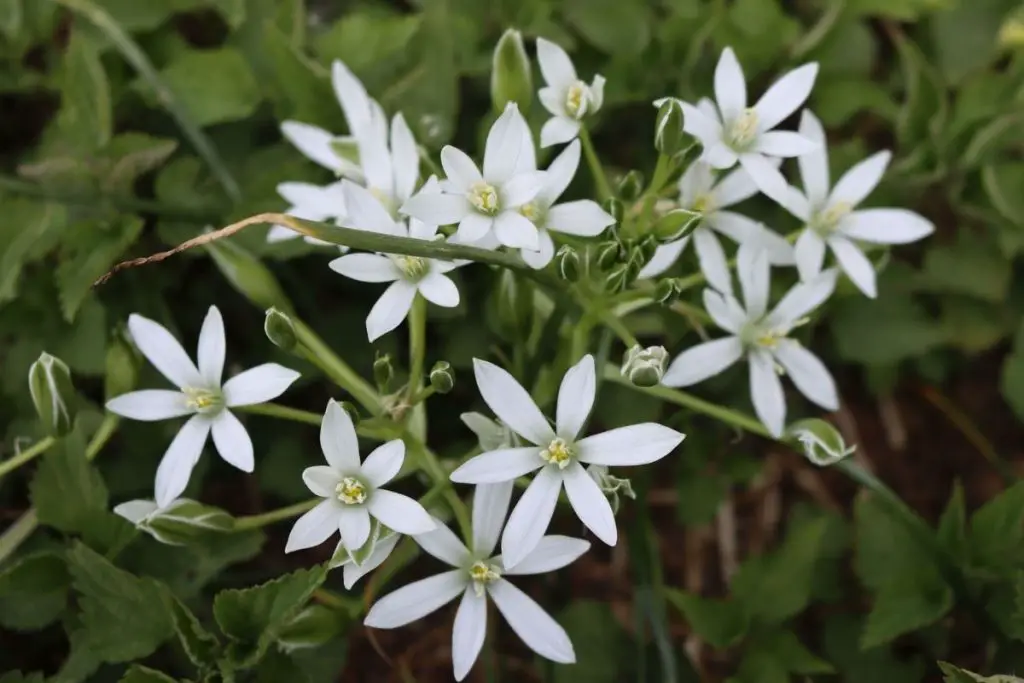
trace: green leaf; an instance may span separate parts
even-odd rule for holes
[[[1005,218],[1020,227],[1024,228],[1024,198],[1016,190],[1024,185],[1024,163],[1014,162],[988,164],[983,167],[981,177],[985,191],[994,208]]]
[[[100,182],[100,189],[109,194],[133,194],[133,184],[139,177],[163,164],[178,147],[177,140],[155,137],[147,134],[135,132],[127,132],[116,135],[104,149],[102,153],[103,159]]]
[[[945,339],[945,331],[924,308],[910,297],[893,292],[874,301],[861,297],[842,300],[835,308],[831,330],[839,356],[848,361],[871,365],[883,365],[895,363],[910,357],[919,356],[940,345]]]
[[[1000,388],[1003,396],[1019,419],[1024,421],[1024,353],[1015,351],[1007,356],[1002,366]]]
[[[337,609],[315,604],[306,607],[301,611],[282,629],[278,638],[278,645],[287,652],[303,649],[318,647],[325,644],[338,636],[347,624],[348,619],[344,612]]]
[[[649,43],[651,36],[651,17],[646,4],[623,3],[616,0],[566,0],[561,6],[565,21],[593,46],[606,53],[622,57],[633,57],[639,55]],[[585,79],[590,80],[589,74]]]
[[[121,679],[119,683],[176,683],[174,679],[159,671],[155,670],[139,665],[133,665],[125,674]]]
[[[124,214],[115,222],[101,228],[88,224],[80,224],[77,229],[90,232],[91,240],[80,235],[76,241],[76,248],[72,248],[57,268],[56,276],[62,313],[67,321],[72,321],[85,300],[92,292],[93,283],[110,269],[136,240],[141,232],[143,225],[142,219],[137,216]]]
[[[979,236],[970,237],[962,233],[956,244],[934,246],[928,250],[924,262],[925,285],[932,291],[959,293],[995,303],[1003,303],[1007,294],[1011,277],[1011,266],[996,244]]]
[[[1024,481],[1016,484],[988,502],[973,514],[970,521],[970,547],[972,558],[977,565],[1004,575],[1014,570],[1024,557]]]
[[[405,54],[407,46],[422,26],[422,15],[398,13],[375,8],[346,13],[326,31],[315,38],[314,49],[322,60],[329,63],[339,59],[357,74],[374,67],[385,61]]]
[[[937,663],[943,674],[943,680],[947,683],[1014,683],[1022,680],[1014,676],[1002,675],[987,677],[962,669],[943,661]]]
[[[171,17],[175,11],[177,5],[185,4],[180,0],[148,0],[141,2],[134,0],[92,0],[101,7],[124,29],[131,32],[155,29]],[[192,5],[199,3],[193,0]]]
[[[667,589],[666,596],[671,603],[682,612],[693,631],[716,649],[725,649],[737,643],[746,634],[748,626],[748,617],[741,604],[735,601],[705,598],[679,590]]]
[[[264,29],[264,46],[269,65],[275,77],[271,90],[277,116],[280,120],[293,119],[332,130],[344,119],[340,115],[338,102],[332,89],[328,71],[305,56],[278,27],[268,23]]]
[[[941,580],[930,552],[922,547],[906,529],[902,523],[895,519],[883,502],[869,494],[863,494],[857,499],[854,509],[855,531],[856,536],[855,543],[854,569],[861,582],[872,591],[882,590],[890,583],[906,584],[918,581],[931,584]]]
[[[9,671],[0,676],[0,683],[44,683],[45,677],[43,673],[24,673],[17,671]]]
[[[64,560],[60,555],[47,552],[23,557],[5,567],[0,574],[0,624],[9,629],[29,631],[38,630],[57,620],[65,608],[70,579]]]
[[[48,248],[67,224],[67,210],[57,203],[46,203],[19,197],[5,197],[3,201],[5,219],[0,226],[0,266],[0,304],[14,299],[18,292],[18,286],[23,266],[43,257]]]
[[[116,567],[103,557],[80,543],[75,543],[68,554],[69,566],[82,615],[83,638],[95,655],[108,662],[122,662],[140,659],[149,655],[168,639],[174,636],[175,630],[166,589],[152,579],[138,578]]]
[[[850,0],[847,6],[851,12],[858,14],[878,15],[892,19],[910,21],[918,18],[925,13],[934,11],[944,6],[949,6],[955,0]]]
[[[606,603],[587,600],[576,600],[558,614],[558,621],[566,631],[577,650],[576,664],[554,667],[554,683],[574,683],[578,681],[588,681],[592,683],[616,683],[622,680],[622,667],[628,642],[622,629]]]
[[[827,620],[824,627],[823,650],[841,675],[843,680],[848,682],[867,681],[874,683],[918,683],[924,679],[926,666],[920,655],[915,653],[897,656],[887,647],[878,647],[862,650],[857,642],[862,629],[857,620],[847,614],[836,614]]]
[[[161,73],[162,78],[187,109],[198,126],[205,126],[247,118],[254,113],[261,99],[259,86],[241,53],[232,48],[223,48],[186,51],[177,56]],[[140,80],[136,86],[152,99],[153,94],[146,83]]]
[[[796,635],[786,629],[756,633],[745,647],[744,655],[738,676],[742,681],[756,681],[763,680],[759,671],[779,671],[788,674],[823,674],[834,673],[833,666],[813,653],[802,644]],[[788,680],[788,677],[779,680]]]
[[[40,523],[68,533],[81,533],[88,518],[97,511],[106,511],[108,502],[107,490],[99,473],[86,459],[84,438],[79,430],[74,430],[43,456],[42,461],[31,484],[30,495]]]
[[[947,343],[969,354],[979,353],[990,349],[1009,335],[1017,321],[1017,316],[1008,310],[1003,303],[998,304],[983,302],[965,296],[949,295],[943,298],[940,304],[941,310],[941,321],[946,333]]]
[[[863,111],[870,112],[889,121],[894,120],[898,114],[898,108],[893,102],[891,94],[881,85],[873,81],[861,78],[833,77],[818,84],[812,95],[815,110],[826,127],[837,127],[845,123],[855,115]]]
[[[913,578],[888,582],[876,595],[872,610],[868,616],[861,639],[861,647],[867,649],[890,642],[900,635],[917,630],[938,621],[952,608],[954,600],[952,591],[946,583],[930,574]]]
[[[971,72],[988,65],[996,56],[997,37],[1006,7],[1004,0],[975,0],[969,3],[961,2],[953,3],[943,11],[937,12],[929,20],[935,57],[938,66],[944,73],[948,82],[955,84]]]
[[[14,41],[23,27],[23,14],[21,0],[0,0],[0,35],[10,41]]]
[[[896,123],[896,133],[899,140],[904,144],[916,147],[918,143],[929,142],[942,130],[948,114],[948,104],[943,85],[934,68],[926,59],[917,45],[898,33],[895,41],[903,71],[905,94],[904,106]]]
[[[963,488],[958,480],[954,486],[953,491],[939,520],[937,532],[937,537],[941,545],[954,557],[964,559],[967,549],[966,511]]]
[[[60,140],[75,150],[92,151],[101,148],[111,139],[113,126],[112,106],[109,82],[97,52],[80,31],[72,31],[70,40],[66,49],[63,62],[63,82],[61,92],[61,106],[57,119],[57,127],[60,132]]]
[[[216,636],[205,629],[199,621],[187,607],[178,598],[173,598],[169,601],[176,631],[183,649],[191,661],[198,667],[214,667],[220,654],[220,643]]]

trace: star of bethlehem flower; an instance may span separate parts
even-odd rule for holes
[[[704,289],[704,307],[717,325],[731,336],[693,346],[675,358],[661,382],[668,387],[686,387],[718,374],[745,357],[750,368],[750,391],[756,414],[774,436],[781,436],[784,427],[786,406],[779,374],[783,372],[789,375],[798,390],[813,402],[828,410],[838,410],[838,397],[834,381],[823,363],[797,341],[788,336],[792,330],[806,321],[805,316],[828,298],[834,289],[837,273],[833,270],[823,271],[814,280],[794,286],[770,312],[767,308],[770,285],[770,268],[767,255],[763,249],[741,246],[737,266],[744,304],[730,294]]]
[[[934,232],[934,225],[920,215],[905,209],[887,208],[855,209],[878,185],[891,158],[890,151],[881,151],[855,165],[843,174],[834,187],[830,187],[829,167],[825,133],[819,119],[806,109],[800,120],[800,133],[819,145],[816,150],[797,159],[804,191],[790,187],[790,200],[783,206],[806,225],[795,244],[795,260],[802,280],[810,280],[821,271],[827,246],[832,252],[839,266],[864,294],[873,299],[876,295],[876,279],[874,266],[857,245],[857,241],[878,244],[904,244],[919,240]]]
[[[283,182],[278,185],[275,191],[290,204],[283,213],[302,219],[313,221],[336,221],[345,215],[345,205],[340,181],[323,186],[302,182]],[[272,243],[296,238],[299,234],[285,225],[273,225],[265,238]],[[302,236],[305,242],[319,246],[334,246],[329,243],[309,236]]]
[[[536,547],[550,523],[560,491],[564,487],[570,504],[583,524],[605,543],[613,546],[617,540],[617,529],[610,503],[582,465],[626,466],[646,464],[664,457],[683,441],[684,435],[660,424],[645,423],[617,429],[580,439],[580,432],[593,407],[596,388],[594,357],[587,355],[565,373],[558,393],[555,430],[548,422],[526,390],[507,372],[488,362],[474,358],[475,378],[484,401],[499,418],[530,445],[494,450],[474,457],[452,472],[451,480],[459,483],[486,484],[511,481],[536,471],[536,475],[511,514],[501,541],[505,567],[515,567]]]
[[[172,334],[158,323],[136,314],[129,316],[128,328],[135,345],[156,369],[177,387],[178,391],[150,389],[127,393],[109,400],[106,409],[125,418],[146,421],[155,421],[191,415],[171,443],[157,469],[155,484],[155,499],[158,507],[165,507],[185,490],[191,473],[201,454],[207,438],[211,433],[216,450],[226,462],[245,472],[252,472],[254,467],[253,444],[243,425],[228,408],[267,402],[277,398],[299,377],[299,373],[275,363],[262,364],[222,382],[226,345],[223,321],[218,308],[211,306],[201,328],[197,351],[198,369]]]
[[[769,158],[798,157],[814,150],[814,143],[796,132],[772,130],[800,107],[810,94],[818,71],[817,63],[806,64],[786,74],[773,84],[752,107],[748,107],[746,84],[740,64],[731,48],[725,48],[714,73],[714,88],[717,111],[706,111],[681,101],[684,113],[684,130],[698,139],[703,147],[700,158],[716,169],[729,169],[738,163],[744,168],[761,191],[776,202],[784,204],[788,196],[787,183],[777,168],[769,162]]]
[[[460,299],[458,288],[446,274],[462,264],[455,261],[444,261],[413,256],[401,255],[359,253],[342,256],[330,262],[329,267],[342,275],[362,282],[391,283],[372,308],[366,320],[366,331],[371,342],[397,327],[407,317],[417,293],[436,305],[446,307],[458,306]],[[378,233],[431,241],[436,237],[438,227],[414,218],[397,222],[376,197],[364,188],[343,180],[348,211],[344,226]],[[436,181],[432,179],[424,185],[421,196],[440,195]]]
[[[498,244],[519,249],[540,250],[538,230],[520,211],[521,207],[535,198],[544,186],[543,172],[536,171],[535,153],[526,123],[514,103],[509,103],[503,113],[493,124],[486,139],[482,172],[468,155],[453,146],[445,146],[441,152],[441,163],[448,178],[440,183],[442,193],[420,191],[400,208],[402,213],[432,225],[459,224],[454,240],[465,244],[481,242],[492,230]]]
[[[347,412],[333,399],[328,405],[321,425],[320,443],[328,465],[305,468],[302,477],[310,492],[325,499],[297,520],[286,543],[286,553],[319,545],[338,531],[345,547],[351,551],[363,547],[371,537],[373,519],[393,530],[406,534],[424,533],[435,528],[435,522],[418,502],[406,496],[381,488],[396,476],[404,462],[405,446],[400,439],[387,442],[374,450],[361,463],[355,429]]]
[[[538,98],[552,116],[543,126],[541,132],[541,146],[545,147],[570,141],[578,136],[581,126],[581,120],[587,115],[596,113],[602,107],[605,78],[597,74],[589,85],[578,78],[576,71],[567,53],[558,44],[539,37],[536,42],[539,64],[546,86],[538,90]]]
[[[744,169],[738,168],[718,179],[713,168],[708,164],[698,160],[691,164],[681,176],[678,183],[678,207],[703,214],[701,223],[690,235],[670,243],[659,246],[651,259],[640,271],[639,278],[651,278],[659,276],[673,265],[692,238],[701,270],[714,288],[724,292],[731,292],[732,278],[725,253],[717,235],[722,234],[740,244],[756,239],[767,248],[770,262],[775,265],[793,265],[793,247],[781,236],[748,217],[725,209],[757,194],[758,189]],[[703,100],[698,106],[714,107],[709,101]],[[769,162],[777,165],[777,159]]]
[[[575,663],[575,654],[572,644],[564,629],[527,595],[507,580],[505,576],[539,574],[557,570],[570,564],[590,548],[588,541],[561,536],[546,536],[513,568],[508,567],[501,555],[493,555],[509,505],[513,483],[509,482],[479,486],[475,489],[472,514],[472,541],[469,548],[444,525],[439,524],[434,531],[415,536],[415,541],[428,553],[455,569],[407,585],[378,600],[369,611],[364,621],[367,626],[384,629],[396,628],[426,616],[461,596],[454,622],[452,637],[452,657],[454,677],[458,682],[465,678],[479,656],[487,631],[487,597],[492,600],[500,613],[516,634],[531,650],[550,660],[561,663]]]

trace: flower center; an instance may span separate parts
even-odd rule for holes
[[[430,266],[429,260],[421,257],[402,255],[393,257],[396,265],[406,278],[413,281],[417,281],[421,279],[428,273]]]
[[[566,114],[578,120],[585,116],[589,108],[591,97],[589,87],[581,81],[577,81],[567,88],[565,103]]]
[[[781,342],[786,339],[792,330],[809,322],[809,318],[801,318],[788,325],[769,325],[762,321],[750,324],[741,330],[740,337],[742,342],[749,347],[758,347],[772,351],[776,350]]]
[[[186,399],[186,406],[192,410],[202,414],[210,414],[218,412],[224,405],[223,397],[220,391],[201,388],[191,388],[187,387],[183,389]]]
[[[469,574],[473,584],[474,591],[477,596],[482,596],[486,589],[486,585],[500,579],[501,575],[498,567],[486,563],[482,561],[477,561],[469,568]]]
[[[713,206],[713,197],[709,194],[701,194],[694,199],[691,208],[692,211],[700,213],[707,213],[711,211]]]
[[[353,477],[345,477],[336,485],[335,492],[338,500],[347,505],[356,505],[364,503],[367,497],[367,490],[365,485],[357,479]]]
[[[540,456],[546,463],[555,465],[560,469],[565,469],[571,462],[574,454],[572,445],[562,438],[558,437],[553,440],[547,447],[540,452]]]
[[[848,202],[837,202],[824,210],[816,213],[812,218],[810,222],[810,226],[812,230],[821,236],[827,236],[834,232],[838,225],[846,215],[850,213],[853,207]]]
[[[519,213],[533,223],[539,225],[542,221],[546,212],[537,202],[532,201],[523,205],[518,209]]]
[[[492,216],[498,212],[499,206],[498,195],[494,186],[484,181],[479,181],[472,184],[468,193],[468,199],[474,208],[480,212],[487,215]]]
[[[758,131],[758,117],[755,108],[747,108],[735,119],[731,123],[728,130],[728,143],[736,150],[741,150],[745,149],[752,143],[756,136]]]

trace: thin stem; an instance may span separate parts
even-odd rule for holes
[[[422,386],[426,349],[426,301],[421,295],[417,294],[413,301],[408,320],[410,339],[410,369],[407,393],[410,399],[417,394]]]
[[[241,406],[231,409],[243,412],[279,418],[312,425],[315,426],[320,426],[322,419],[322,415],[313,412],[293,408],[272,403],[265,403]]]
[[[418,460],[421,468],[432,479],[435,488],[440,488],[440,494],[451,509],[465,539],[472,540],[472,526],[468,509],[455,490],[448,473],[441,464],[436,455],[424,445],[416,442],[413,454]]]
[[[380,415],[382,408],[380,398],[372,386],[356,373],[340,358],[302,321],[293,318],[293,323],[302,355],[317,366],[340,387],[346,391],[369,412],[374,415]]]
[[[103,420],[91,439],[86,448],[85,455],[87,460],[92,461],[99,453],[113,435],[120,421],[120,417],[112,413],[107,412],[104,416]]]
[[[32,446],[11,458],[0,463],[0,479],[22,465],[29,462],[43,453],[56,443],[56,438],[52,437],[46,437],[32,445]]]
[[[296,517],[310,510],[322,501],[322,497],[309,500],[259,514],[239,517],[235,519],[233,531],[239,531],[257,529],[281,521]]]
[[[603,201],[612,197],[613,195],[602,165],[594,147],[588,131],[585,127],[580,127],[579,136],[585,156],[596,186],[598,192],[599,198]]]
[[[654,206],[672,167],[671,158],[664,154],[659,154],[654,173],[649,186],[645,192],[637,232],[646,232],[649,226]]]

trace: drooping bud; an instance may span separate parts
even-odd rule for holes
[[[820,466],[827,466],[835,463],[851,454],[855,451],[856,446],[847,447],[843,438],[836,428],[831,424],[819,418],[811,418],[795,422],[787,428],[787,435],[798,442],[803,448],[805,456],[814,464]]]
[[[617,194],[620,199],[625,202],[631,202],[635,200],[642,194],[644,183],[643,174],[638,170],[634,169],[625,174],[618,182],[617,190]]]
[[[614,514],[618,512],[622,497],[637,499],[629,479],[617,477],[609,474],[607,466],[599,465],[590,465],[587,469],[587,473],[598,485],[609,501]]]
[[[447,361],[439,361],[434,364],[429,374],[430,384],[438,394],[445,394],[451,391],[454,387],[455,375],[454,371]]]
[[[350,401],[340,401],[338,403],[343,410],[347,413],[352,421],[354,426],[358,426],[362,418],[358,408]]]
[[[655,221],[652,230],[652,234],[659,242],[666,243],[673,242],[688,236],[699,224],[702,217],[701,213],[681,208],[676,208],[667,212]]]
[[[617,224],[621,222],[624,215],[624,207],[623,203],[620,199],[613,197],[607,199],[602,203],[602,207],[608,214],[612,216]]]
[[[139,355],[120,331],[113,335],[108,344],[105,360],[104,392],[106,401],[134,390],[137,384],[140,361]]]
[[[499,40],[492,55],[491,86],[491,98],[495,111],[502,112],[509,101],[517,103],[521,111],[526,111],[531,101],[533,92],[530,61],[525,50],[522,35],[518,30],[508,29]]]
[[[271,307],[266,311],[264,329],[267,338],[274,344],[283,350],[288,351],[294,350],[297,344],[297,338],[294,326],[289,316],[275,307]]]
[[[620,244],[615,241],[608,241],[598,245],[596,249],[596,263],[599,269],[604,270],[608,270],[618,264],[622,257],[622,249]]]
[[[673,278],[663,278],[656,283],[654,293],[652,298],[661,305],[668,306],[678,300],[680,293],[677,280]]]
[[[163,509],[158,508],[155,502],[146,500],[135,500],[120,504],[114,508],[113,512],[133,523],[139,530],[143,531],[162,543],[170,545],[183,545],[210,534],[230,532],[234,527],[234,518],[223,510],[188,499],[175,499]]]
[[[557,267],[560,277],[568,282],[577,282],[580,276],[580,258],[576,249],[569,245],[563,245],[558,250],[555,257]]]
[[[657,385],[663,376],[668,358],[668,354],[665,348],[661,346],[655,346],[643,348],[636,344],[625,353],[621,373],[634,385],[642,387],[649,387]]]
[[[390,384],[394,375],[394,371],[389,354],[377,351],[373,365],[373,374],[379,393],[387,393]]]
[[[48,434],[54,436],[63,436],[72,430],[75,415],[75,390],[71,380],[70,370],[63,361],[44,351],[29,369],[29,387],[32,400],[41,423]]]
[[[683,129],[684,115],[679,100],[672,98],[666,98],[659,108],[656,120],[656,128],[654,144],[658,152],[667,156],[673,156],[682,150],[684,145],[684,133]]]

